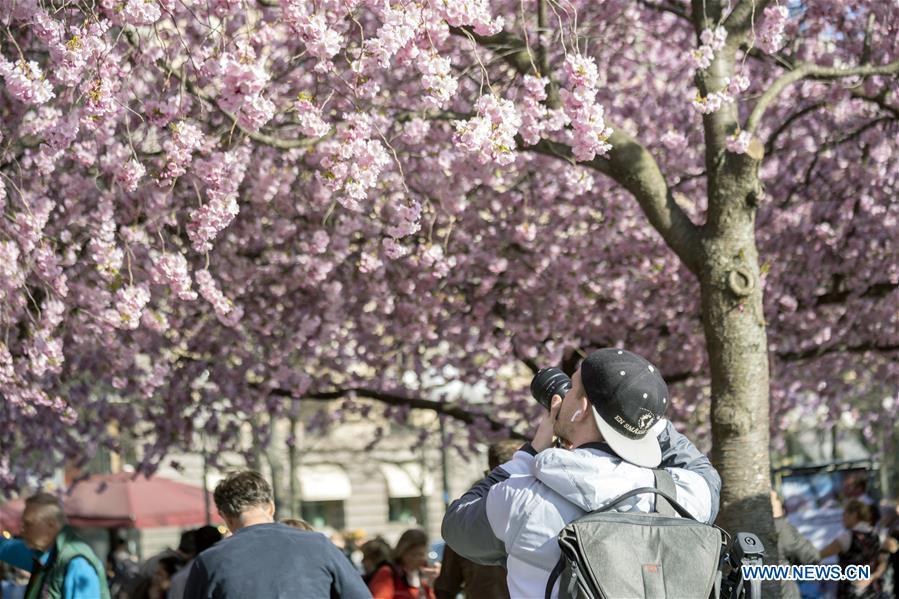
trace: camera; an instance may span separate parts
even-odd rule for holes
[[[729,550],[722,553],[719,574],[723,575],[721,580],[720,599],[761,599],[761,581],[752,579],[743,579],[741,566],[758,565],[764,564],[765,550],[760,539],[752,533],[738,532]]]
[[[531,393],[538,403],[548,410],[550,409],[553,395],[558,395],[564,398],[565,394],[571,389],[572,385],[571,379],[560,369],[555,367],[550,367],[539,370],[532,380],[530,387]]]

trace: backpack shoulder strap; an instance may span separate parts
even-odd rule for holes
[[[667,470],[659,468],[653,470],[655,477],[655,484],[656,488],[672,498],[676,497],[676,487],[673,478]],[[656,495],[655,500],[655,511],[661,515],[668,517],[675,517],[676,513],[670,502],[661,495]]]
[[[554,567],[549,576],[546,587],[544,599],[551,599],[553,587],[563,571],[565,566],[565,558],[562,554]]]

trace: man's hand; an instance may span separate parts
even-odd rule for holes
[[[544,415],[538,427],[531,444],[538,453],[553,446],[554,428],[554,424],[558,414],[563,399],[558,395],[554,395],[551,402],[551,408]]]

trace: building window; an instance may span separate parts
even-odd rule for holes
[[[423,502],[421,497],[392,497],[388,499],[389,517],[389,522],[400,522],[406,524],[418,524],[423,521],[422,514]]]
[[[301,507],[302,518],[311,524],[315,528],[329,527],[337,530],[341,530],[345,528],[344,501],[303,501]]]

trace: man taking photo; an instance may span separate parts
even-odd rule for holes
[[[488,476],[451,505],[443,521],[442,534],[448,545],[461,555],[481,564],[506,564],[511,598],[542,597],[552,569],[561,556],[556,536],[568,523],[600,508],[623,493],[640,487],[655,487],[653,468],[665,468],[675,482],[676,501],[698,520],[710,523],[716,517],[721,481],[706,457],[663,419],[670,402],[667,387],[657,368],[641,357],[621,349],[601,349],[589,355],[572,378],[572,386],[564,398],[554,395],[550,409],[544,416],[532,441],[515,453],[512,460],[493,470]],[[643,493],[618,505],[616,511],[652,512],[656,496]],[[566,448],[553,448],[553,437],[558,437]],[[558,585],[553,590],[553,598],[558,595]]]

